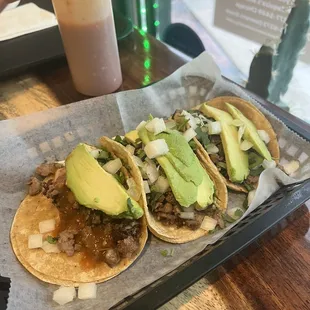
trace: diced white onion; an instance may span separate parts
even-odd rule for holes
[[[168,120],[164,123],[166,124],[166,128],[169,129],[174,129],[176,126],[176,121],[174,120]]]
[[[243,140],[240,145],[240,147],[242,151],[246,151],[253,147],[253,145],[250,141],[246,140]]]
[[[214,121],[216,122],[212,122],[207,125],[208,127],[208,133],[211,135],[216,135],[220,134],[222,130],[221,125],[222,124],[218,121]]]
[[[244,134],[245,128],[247,127],[243,126],[240,126],[238,132],[238,142],[241,143],[241,140]]]
[[[41,234],[42,234],[53,231],[54,230],[55,230],[56,223],[55,219],[49,219],[51,220],[47,220],[39,222],[39,230]]]
[[[184,116],[187,121],[188,119],[188,123],[192,129],[193,127],[194,131],[197,127],[197,123],[195,119],[191,114],[184,110],[183,110],[181,114],[182,115]]]
[[[62,166],[65,166],[65,160],[61,160],[63,161],[57,161],[54,163]]]
[[[52,244],[47,241],[44,241],[42,247],[43,250],[47,253],[60,253],[60,251],[57,245],[58,244]]]
[[[186,219],[191,220],[195,218],[195,216],[194,212],[180,212],[179,217],[183,219]]]
[[[154,133],[156,135],[166,130],[166,125],[163,119],[161,118],[155,118],[149,122],[145,125],[145,128],[150,132]]]
[[[146,121],[144,121],[140,122],[140,123],[136,128],[137,132],[138,131],[144,127],[145,127],[146,123]]]
[[[299,161],[293,160],[283,165],[284,170],[286,174],[291,175],[297,171],[299,169],[300,165]]]
[[[118,158],[113,160],[112,160],[107,163],[103,166],[103,169],[107,172],[111,174],[115,174],[119,171],[122,166],[122,163],[120,159]]]
[[[253,190],[249,192],[248,195],[247,199],[248,201],[248,206],[251,204],[255,196],[256,192],[256,190]]]
[[[217,146],[216,145],[211,143],[212,144],[208,144],[206,147],[206,150],[208,154],[215,154],[219,152],[219,150]]]
[[[144,165],[141,159],[138,157],[134,155],[133,154],[133,159],[137,166],[139,167],[143,167]]]
[[[137,185],[133,178],[130,178],[126,181],[129,188],[128,188],[127,192],[134,200],[138,201],[140,199],[141,193],[137,186]]]
[[[152,159],[153,158],[154,158],[167,154],[169,151],[168,145],[164,139],[157,139],[146,144],[144,150],[148,158]]]
[[[160,193],[164,193],[168,190],[169,186],[170,186],[168,181],[165,177],[161,176],[159,176],[155,184],[154,185],[156,191]]]
[[[215,228],[217,224],[217,220],[214,219],[208,216],[205,216],[203,222],[201,224],[200,228],[207,231],[211,231]]]
[[[194,138],[197,134],[194,129],[190,128],[186,130],[183,134],[183,135],[187,141],[188,142]]]
[[[80,284],[78,290],[78,298],[81,299],[95,299],[97,294],[97,288],[96,283],[82,283],[84,284]]]
[[[33,235],[29,235],[28,238],[28,248],[30,249],[41,248],[43,244],[43,238],[42,234],[35,234]]]
[[[134,155],[135,149],[132,145],[128,144],[126,147],[127,151],[132,155]]]
[[[268,144],[270,142],[270,138],[268,134],[265,130],[257,130],[258,133],[260,137],[265,143],[266,144]]]
[[[240,208],[236,207],[232,207],[234,208],[227,209],[227,213],[232,219],[236,220],[240,218],[241,217],[235,215],[236,211],[240,210],[242,213],[243,215],[244,211]]]
[[[92,148],[89,153],[90,153],[90,155],[96,159],[98,158],[101,151],[100,149],[94,149]]]
[[[156,168],[156,165],[151,160],[147,160],[145,164],[144,165],[143,170],[145,171],[146,175],[149,180],[149,184],[152,184],[157,181],[157,180],[159,176],[159,172]]]
[[[150,189],[149,185],[147,181],[143,181],[144,190],[146,194],[150,193],[151,192]]]
[[[53,300],[60,305],[64,305],[72,301],[76,296],[76,291],[74,287],[60,287],[58,290],[54,291],[53,296]]]
[[[237,119],[234,119],[231,124],[236,127],[240,127],[244,125],[244,124],[241,120]]]
[[[262,163],[263,168],[266,169],[271,168],[275,168],[276,166],[276,162],[273,160],[269,161],[268,162],[265,158]]]

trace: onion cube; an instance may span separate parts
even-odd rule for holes
[[[133,154],[133,159],[137,166],[139,167],[143,167],[144,164],[143,164],[142,160],[138,157],[134,155]]]
[[[39,230],[41,234],[42,234],[53,231],[54,230],[55,230],[56,223],[55,219],[51,219],[49,220],[41,221],[39,224]]]
[[[80,284],[78,290],[78,298],[81,299],[95,299],[97,294],[97,287],[95,283],[82,283],[84,284]]]
[[[28,238],[28,248],[31,249],[41,248],[43,244],[43,238],[42,234],[35,234],[33,235],[29,235]]]
[[[144,127],[145,127],[145,126],[147,122],[145,121],[144,121],[140,122],[140,123],[136,128],[137,132],[138,131]]]
[[[143,181],[144,190],[146,194],[150,193],[151,192],[150,189],[149,185],[147,181]]]
[[[187,141],[188,142],[194,138],[197,134],[194,129],[190,128],[186,130],[183,134],[184,137]]]
[[[208,216],[205,216],[202,223],[201,222],[201,226],[200,228],[207,231],[211,231],[214,230],[217,224],[217,220],[214,219]]]
[[[149,180],[149,184],[153,184],[158,179],[159,175],[159,173],[156,167],[155,162],[154,164],[151,160],[147,159],[147,161],[144,166],[143,169],[146,175]]]
[[[76,296],[76,291],[74,287],[61,287],[53,293],[53,300],[60,305],[64,305],[72,301]]]
[[[219,148],[214,144],[211,143],[206,146],[206,150],[208,154],[217,154],[219,152]]]
[[[154,133],[156,135],[166,130],[166,125],[163,119],[161,118],[155,118],[149,122],[145,125],[145,128],[150,132]]]
[[[111,174],[115,174],[119,171],[122,166],[122,163],[120,159],[118,158],[113,160],[112,160],[107,163],[103,166],[103,169],[107,172]]]
[[[127,151],[132,155],[134,155],[135,149],[132,145],[128,144],[126,147]]]
[[[182,115],[184,116],[187,121],[188,119],[188,124],[189,124],[191,128],[195,130],[197,127],[197,122],[195,118],[188,112],[184,110],[183,110],[181,114]]]
[[[157,139],[146,144],[144,150],[148,158],[152,159],[166,154],[169,152],[169,149],[167,144],[165,140],[163,139]]]
[[[47,253],[60,253],[60,251],[57,245],[58,244],[52,244],[47,241],[44,241],[42,247],[43,250]]]
[[[265,130],[257,130],[258,133],[260,137],[265,143],[266,144],[268,144],[270,142],[270,138],[268,134]]]
[[[214,121],[216,122],[212,122],[208,124],[208,133],[211,135],[216,135],[220,134],[222,130],[221,125],[222,124],[218,121]]]

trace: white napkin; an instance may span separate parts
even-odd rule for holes
[[[5,11],[0,14],[0,42],[18,37],[27,34],[31,33],[51,27],[57,25],[57,20],[54,14],[48,11],[42,9],[32,3],[20,6],[14,9]]]

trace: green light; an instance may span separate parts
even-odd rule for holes
[[[141,11],[142,14],[145,14],[146,13],[146,9],[144,8],[142,8]]]
[[[143,45],[146,50],[149,50],[150,49],[150,45],[149,40],[145,39],[143,42]]]
[[[154,23],[154,24],[156,27],[160,25],[160,21],[156,20]]]
[[[147,32],[147,26],[143,26],[142,29],[144,32]]]
[[[150,68],[151,64],[151,63],[150,59],[146,59],[144,63],[144,68],[148,70]]]
[[[146,85],[150,83],[150,76],[149,75],[145,75],[144,78],[143,85]]]
[[[158,3],[154,3],[153,6],[154,9],[157,9],[159,7]]]
[[[140,28],[139,33],[143,36],[145,36],[147,34],[141,29]]]

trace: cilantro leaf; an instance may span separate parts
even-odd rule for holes
[[[160,252],[162,256],[167,257],[172,257],[174,254],[174,249],[170,249],[170,251],[166,249],[165,250],[161,250]]]
[[[115,141],[125,146],[128,144],[123,138],[122,140],[122,137],[118,135],[114,138],[114,142]]]
[[[182,130],[186,129],[186,126],[189,121],[189,119],[186,119],[185,116],[182,116],[178,118],[177,123],[177,129],[178,131],[182,131]]]
[[[207,145],[210,144],[210,140],[207,132],[203,132],[201,128],[199,127],[198,126],[195,130],[197,134],[196,138],[197,138],[200,143],[201,143],[204,148],[206,148]]]
[[[47,236],[46,241],[51,244],[56,244],[58,239],[57,237]]]
[[[249,184],[246,182],[243,183],[243,184],[245,188],[249,191],[253,190],[255,188],[250,184]]]

